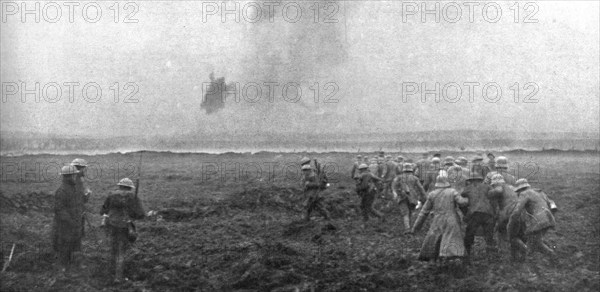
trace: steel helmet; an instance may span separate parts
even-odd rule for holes
[[[506,158],[507,157],[501,156],[497,158],[495,162],[495,167],[498,168],[508,168],[508,159]]]
[[[500,174],[494,174],[491,178],[491,185],[495,186],[496,185],[506,184],[505,183],[504,177]]]
[[[435,187],[449,187],[450,185],[450,183],[448,181],[448,176],[446,175],[441,174],[436,177]]]
[[[460,165],[465,165],[469,162],[468,161],[465,157],[460,156],[462,157],[458,157],[455,162]]]
[[[472,162],[474,162],[483,161],[483,157],[480,155],[476,155],[472,160]]]
[[[87,163],[84,159],[78,158],[77,158],[73,160],[70,165],[75,166],[87,167]]]
[[[523,178],[518,180],[517,179],[516,186],[516,191],[518,192],[524,190],[526,188],[531,187],[528,183],[527,179]]]
[[[412,163],[405,163],[403,166],[403,172],[413,172],[413,167]]]
[[[300,164],[303,165],[309,163],[310,163],[311,159],[307,157],[303,157],[300,161]]]
[[[116,184],[119,186],[124,186],[132,188],[135,188],[135,186],[132,180],[128,178],[123,178]]]
[[[304,164],[303,166],[302,164],[301,170],[310,170],[313,168],[308,164]]]
[[[61,169],[60,174],[62,175],[66,175],[75,174],[79,173],[79,172],[76,167],[72,165],[67,165],[69,166],[63,166]]]
[[[431,159],[431,162],[435,164],[436,163],[440,163],[440,158],[436,157],[435,157]]]
[[[368,165],[363,163],[364,164],[360,164],[358,168],[359,170],[368,169]]]
[[[444,165],[453,165],[455,160],[452,156],[447,156],[444,160]]]

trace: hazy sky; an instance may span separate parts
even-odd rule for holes
[[[4,19],[1,25],[1,76],[2,82],[1,131],[30,131],[61,134],[116,135],[192,134],[200,132],[255,134],[293,132],[319,133],[472,129],[490,130],[598,132],[600,123],[599,8],[598,1],[544,1],[528,7],[522,1],[517,7],[514,2],[497,2],[502,10],[497,23],[494,7],[488,7],[487,21],[482,15],[483,3],[474,8],[473,22],[469,21],[468,7],[462,2],[456,2],[462,10],[461,19],[452,24],[456,9],[447,2],[427,2],[429,9],[440,3],[440,22],[436,23],[432,14],[423,23],[420,13],[402,16],[412,4],[421,5],[422,1],[326,2],[315,21],[315,3],[283,1],[276,9],[271,23],[265,2],[239,2],[241,15],[238,23],[231,14],[223,22],[221,10],[210,16],[204,7],[221,9],[222,1],[152,2],[135,1],[130,7],[119,1],[118,23],[114,21],[116,7],[110,2],[96,2],[103,10],[98,22],[92,23],[82,18],[83,1],[75,9],[73,24],[68,19],[68,7],[60,1],[62,16],[55,24],[46,21],[55,17],[56,7],[46,7],[42,1],[39,24],[29,14],[23,23],[19,12],[12,16],[12,7],[3,6]],[[241,96],[239,102],[229,95],[223,109],[209,115],[199,107],[211,72],[231,83],[238,83],[240,96],[245,87],[249,96]],[[424,84],[432,90],[436,82],[447,89],[450,99],[456,95],[455,83],[461,86],[462,98],[457,102],[435,101],[432,93],[423,103],[419,92],[403,101],[403,88],[411,90],[410,84]],[[56,95],[52,82],[61,84],[62,98],[54,103],[27,94],[25,102],[11,85],[22,83],[31,90],[38,81],[41,88],[46,87],[49,100]],[[85,100],[81,92],[84,84],[97,83],[102,90],[101,99],[95,103]],[[497,83],[502,91],[500,101],[493,103],[482,98],[482,86]],[[287,83],[288,99],[294,98],[295,84],[301,85],[302,94],[297,102],[285,101],[281,91]],[[78,82],[73,102],[69,102],[69,82]],[[137,88],[136,103],[124,103],[123,99]],[[474,102],[469,102],[469,87],[464,83],[479,84],[474,90]],[[256,102],[251,102],[257,85],[261,85],[262,97]],[[296,2],[302,9],[302,16],[294,23]],[[263,7],[259,21],[249,22],[259,17],[253,7]],[[116,81],[120,87],[119,101],[114,99]],[[537,103],[522,103],[529,93]],[[88,98],[95,97],[95,87],[88,87]],[[266,91],[274,87],[275,91],[272,103]],[[328,93],[337,103],[323,103]],[[127,14],[138,23],[123,23]],[[496,96],[494,87],[488,87],[489,98]],[[317,87],[320,95],[318,104],[313,100]],[[95,17],[94,9],[88,7],[88,17]],[[513,99],[517,87],[520,95],[518,102]],[[236,2],[225,2],[232,9]],[[287,4],[286,19],[282,7]],[[538,23],[523,23],[527,19]]]

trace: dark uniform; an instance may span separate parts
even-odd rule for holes
[[[373,204],[375,200],[377,193],[377,189],[375,184],[381,182],[380,178],[367,171],[364,170],[359,173],[356,184],[356,189],[357,193],[361,198],[361,207],[363,218],[365,222],[369,220],[370,214],[378,218],[383,218],[383,214],[374,209]]]
[[[107,231],[110,237],[112,261],[111,263],[115,269],[115,281],[121,281],[123,278],[124,258],[126,250],[130,247],[131,243],[136,240],[137,236],[132,220],[137,219],[141,219],[145,216],[143,208],[139,199],[135,194],[133,189],[121,188],[110,192],[101,209],[101,215],[108,215],[106,222]]]
[[[81,250],[81,242],[83,235],[83,219],[82,215],[84,210],[84,203],[83,196],[77,191],[76,182],[73,175],[64,175],[62,178],[62,184],[55,193],[54,217],[53,232],[53,248],[59,255],[59,260],[64,267],[69,266],[73,259],[73,252]]]
[[[475,234],[478,228],[482,228],[488,252],[494,251],[496,248],[496,244],[494,240],[495,217],[496,204],[493,204],[488,197],[488,193],[491,188],[489,185],[482,183],[482,178],[478,176],[467,181],[467,185],[461,195],[464,197],[468,198],[469,203],[468,204],[465,220],[467,224],[465,237],[464,241],[467,252],[470,256],[472,246],[474,242]]]
[[[306,199],[306,215],[305,220],[308,221],[310,220],[310,215],[312,211],[316,210],[322,214],[325,219],[329,219],[329,214],[325,207],[323,203],[323,198],[321,195],[321,190],[323,186],[318,177],[316,173],[311,169],[307,170],[303,170],[303,180],[304,192]]]

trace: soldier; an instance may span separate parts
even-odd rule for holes
[[[420,183],[423,184],[424,182],[425,175],[427,171],[429,168],[430,162],[428,159],[428,155],[427,153],[423,153],[421,159],[417,161],[417,165],[415,169],[415,174],[419,179]]]
[[[483,163],[483,157],[479,155],[476,155],[472,160],[472,164],[470,169],[470,173],[477,172],[484,178],[486,178],[488,173],[491,171],[488,165]]]
[[[431,223],[430,228],[424,240],[419,256],[419,260],[427,260],[443,258],[450,259],[464,256],[465,254],[463,229],[461,227],[461,220],[456,210],[459,206],[466,206],[468,203],[468,199],[463,197],[455,190],[449,184],[446,177],[441,175],[436,178],[435,189],[428,194],[427,199],[413,227],[411,233],[417,232],[421,227],[429,214],[433,212],[434,216]]]
[[[370,173],[368,166],[365,164],[361,164],[359,167],[359,175],[356,182],[356,189],[357,193],[361,198],[361,208],[363,217],[363,221],[366,223],[371,215],[383,220],[383,214],[374,209],[373,204],[377,195],[377,188],[376,184],[382,181],[380,178]]]
[[[444,168],[448,175],[448,180],[452,187],[460,193],[462,192],[465,186],[466,182],[466,178],[464,175],[463,170],[460,166],[455,163],[455,159],[453,157],[449,156],[444,159]]]
[[[123,178],[117,183],[118,189],[110,192],[103,205],[100,213],[103,217],[102,225],[106,227],[110,239],[111,247],[111,265],[115,270],[114,281],[118,283],[126,279],[123,274],[125,253],[137,238],[137,234],[135,226],[132,221],[136,219],[143,219],[145,214],[140,200],[135,192],[135,187],[133,182],[128,178]]]
[[[369,163],[368,168],[371,174],[372,174],[379,177],[377,174],[379,170],[379,165],[377,164],[377,160],[378,159],[375,158],[371,159],[370,164]]]
[[[384,157],[381,156],[377,158],[377,171],[376,175],[380,178],[384,177],[383,176],[384,168],[385,168],[384,161]]]
[[[503,176],[505,183],[510,185],[513,186],[516,184],[516,180],[514,176],[508,173],[508,161],[506,157],[502,156],[499,156],[495,163],[495,170],[488,173],[484,181],[484,183],[489,184],[491,183],[491,178],[496,174],[500,174]]]
[[[470,170],[468,167],[468,160],[464,157],[460,156],[462,157],[458,157],[455,161],[456,164],[461,167],[463,175],[466,178],[470,177]],[[483,180],[483,175],[482,178]]]
[[[488,167],[490,170],[491,171],[495,171],[496,169],[496,163],[494,154],[490,152],[490,153],[487,154],[488,160]]]
[[[549,256],[552,261],[556,260],[555,254],[554,250],[550,248],[543,242],[543,238],[549,229],[553,229],[556,225],[554,216],[552,215],[550,201],[544,193],[537,192],[531,188],[526,179],[519,179],[516,184],[516,191],[518,195],[518,200],[515,208],[511,213],[507,228],[510,242],[514,240],[518,241],[521,239],[512,237],[513,232],[511,230],[518,228],[519,222],[521,218],[525,217],[525,236],[527,236],[527,243],[534,251],[537,250]],[[524,243],[520,242],[518,246],[525,247]],[[525,212],[526,216],[521,215]]]
[[[79,171],[75,178],[76,186],[76,190],[79,195],[83,197],[83,203],[87,203],[92,192],[89,188],[85,183],[84,178],[86,174],[87,166],[87,162],[83,159],[77,158],[72,161],[70,165],[75,167]],[[82,213],[82,222],[85,222],[86,219],[85,214],[85,209]],[[85,230],[85,224],[81,224],[82,232],[83,237]],[[77,247],[77,251],[80,251],[81,246]]]
[[[77,191],[76,178],[79,171],[73,166],[63,166],[60,173],[62,177],[61,185],[55,193],[54,217],[53,232],[53,248],[58,254],[59,261],[62,266],[63,272],[70,268],[73,261],[73,253],[81,249],[82,231],[83,225],[82,216],[84,209],[84,204],[83,197]]]
[[[369,157],[365,155],[363,158],[362,164],[363,163],[368,165],[370,160],[369,161]]]
[[[439,174],[439,173],[442,168],[440,164],[440,159],[437,157],[433,157],[430,164],[429,168],[425,174],[425,177],[423,186],[426,192],[433,190],[436,178]]]
[[[383,196],[387,198],[391,198],[392,194],[392,182],[396,176],[396,170],[398,166],[394,161],[393,161],[391,156],[386,156],[386,162],[384,166],[383,176],[382,177],[384,185]]]
[[[358,167],[362,162],[362,156],[360,155],[356,155],[357,161],[354,162],[351,172],[351,178],[354,178],[356,175],[358,171]]]
[[[478,172],[474,172],[472,176],[468,178],[466,187],[465,188],[461,195],[469,200],[465,221],[467,223],[465,240],[464,241],[468,257],[471,255],[471,249],[473,244],[476,231],[480,226],[482,228],[487,249],[488,254],[490,254],[496,250],[496,244],[494,240],[495,216],[496,205],[492,203],[488,197],[488,193],[491,188],[488,184],[483,184],[483,178]]]
[[[402,174],[403,170],[404,161],[404,157],[400,155],[398,157],[397,155],[396,162],[397,166],[396,171],[396,175]]]
[[[392,184],[393,186],[394,195],[399,203],[401,212],[403,217],[404,229],[405,234],[410,233],[411,227],[410,221],[412,210],[414,210],[416,206],[419,206],[426,201],[426,192],[416,176],[413,175],[413,166],[409,163],[405,163],[403,169],[403,174],[396,176]]]
[[[323,217],[327,220],[329,219],[329,214],[323,204],[323,198],[320,193],[323,186],[322,185],[317,175],[313,169],[309,164],[302,165],[303,181],[304,192],[306,199],[306,212],[305,221],[310,221],[310,216],[313,210],[316,210],[321,213]]]

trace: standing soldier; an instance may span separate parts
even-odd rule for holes
[[[311,159],[307,157],[303,157],[300,161],[300,163],[301,167],[305,165],[310,165],[311,161]]]
[[[426,192],[416,176],[413,175],[413,166],[409,163],[405,163],[403,169],[403,174],[396,176],[393,182],[393,188],[394,194],[399,203],[401,212],[403,217],[404,229],[405,234],[410,233],[411,227],[410,220],[412,211],[426,201]]]
[[[495,174],[499,174],[503,176],[505,183],[510,185],[513,186],[516,184],[516,180],[514,176],[509,173],[508,172],[508,161],[506,157],[502,156],[499,156],[495,163],[495,171],[492,171],[488,173],[484,181],[484,183],[489,184],[491,183],[491,179]]]
[[[488,255],[489,255],[496,250],[496,245],[494,239],[495,217],[496,205],[492,203],[488,197],[488,193],[491,188],[488,184],[483,184],[483,178],[478,172],[474,172],[471,177],[468,178],[466,187],[465,188],[461,195],[469,200],[465,221],[467,223],[465,241],[464,239],[467,255],[470,257],[476,231],[480,227],[482,228]]]
[[[368,168],[371,174],[372,174],[379,177],[377,174],[379,170],[379,165],[377,164],[377,160],[378,159],[375,158],[371,159],[370,164],[369,163]]]
[[[433,188],[435,183],[435,181],[442,167],[440,163],[440,158],[436,157],[433,157],[430,164],[429,168],[426,172],[423,186],[426,192],[430,192]]]
[[[305,221],[310,221],[310,216],[313,210],[318,210],[326,220],[329,219],[329,213],[325,208],[323,204],[323,198],[320,193],[322,186],[318,176],[310,165],[311,164],[306,164],[302,166],[303,180],[303,184],[304,192],[306,199],[306,214]]]
[[[125,279],[123,274],[125,253],[137,238],[137,232],[132,220],[144,218],[144,211],[140,200],[137,195],[133,181],[128,178],[123,178],[118,183],[118,189],[110,192],[103,205],[100,214],[103,215],[103,226],[107,227],[107,232],[110,238],[111,248],[111,265],[115,270],[114,281],[118,283]]]
[[[369,163],[369,157],[365,155],[363,158],[362,164],[363,163],[368,165]]]
[[[358,155],[356,156],[357,160],[358,161],[354,162],[351,172],[351,178],[354,178],[358,172],[358,167],[362,162],[362,156],[360,155]]]
[[[448,181],[454,189],[460,193],[463,191],[466,182],[463,176],[463,171],[461,167],[455,163],[455,159],[451,156],[447,156],[444,161],[444,167],[448,175]]]
[[[470,170],[468,167],[468,162],[467,158],[460,156],[462,157],[458,157],[455,162],[457,165],[461,167],[463,175],[463,177],[467,178],[470,177]],[[483,175],[482,178],[483,180]]]
[[[75,167],[78,171],[78,172],[75,178],[76,186],[76,190],[79,195],[83,197],[83,203],[87,203],[92,192],[89,188],[85,183],[85,179],[87,167],[87,162],[83,159],[77,158],[72,161],[70,165]],[[85,222],[87,219],[85,215],[85,209],[82,213],[82,222],[86,223]],[[83,237],[85,230],[85,224],[81,225],[82,233]],[[81,251],[81,246],[77,247],[77,251]]]
[[[384,170],[385,167],[384,162],[384,157],[381,156],[377,158],[377,171],[376,175],[380,178],[383,178]]]
[[[397,166],[396,171],[396,175],[402,174],[403,170],[404,161],[404,157],[399,155],[398,157],[397,155],[396,162]]]
[[[487,154],[488,160],[487,164],[490,171],[495,171],[496,169],[496,164],[495,157],[493,153],[490,152]]]
[[[428,155],[427,153],[423,153],[421,159],[417,161],[417,166],[414,173],[418,177],[421,184],[425,183],[424,182],[425,175],[427,171],[429,168],[430,162],[428,159]]]
[[[470,170],[471,173],[477,172],[484,178],[486,178],[488,173],[491,171],[488,165],[483,163],[483,157],[479,155],[476,155],[472,160],[472,164]]]
[[[464,236],[461,219],[457,212],[457,208],[468,205],[468,199],[464,198],[455,190],[451,188],[445,176],[441,175],[436,178],[435,189],[428,194],[427,199],[413,227],[412,233],[417,232],[421,227],[429,214],[433,213],[433,218],[428,232],[422,245],[419,256],[419,260],[427,260],[443,258],[449,259],[462,257],[465,255],[464,240]]]
[[[359,175],[356,182],[356,190],[361,199],[361,208],[363,217],[363,221],[366,223],[371,215],[383,220],[383,214],[374,209],[373,204],[377,195],[377,188],[376,184],[382,181],[381,179],[370,172],[368,166],[365,164],[361,164],[359,167]]]
[[[55,193],[53,236],[53,248],[58,254],[59,261],[62,266],[63,272],[70,268],[73,261],[73,253],[81,249],[82,231],[83,225],[82,216],[84,209],[84,204],[83,197],[77,192],[76,179],[78,171],[74,166],[63,166],[61,169],[62,180],[61,185]]]
[[[520,219],[525,217],[525,236],[527,236],[527,243],[533,250],[537,250],[549,256],[551,260],[556,261],[555,251],[550,248],[543,242],[543,238],[547,231],[555,227],[555,219],[551,211],[550,201],[544,193],[537,192],[531,188],[526,179],[518,179],[516,186],[516,191],[518,195],[518,199],[517,204],[510,217],[507,228],[510,241],[520,241],[519,237],[515,238],[510,236],[516,232],[510,232],[514,229],[518,229]],[[516,246],[525,247],[524,242],[519,242]],[[524,211],[527,216],[522,216]]]
[[[386,156],[386,162],[384,166],[383,177],[382,177],[384,185],[383,196],[388,199],[392,197],[392,182],[396,176],[396,168],[399,166],[393,161],[391,156]]]

